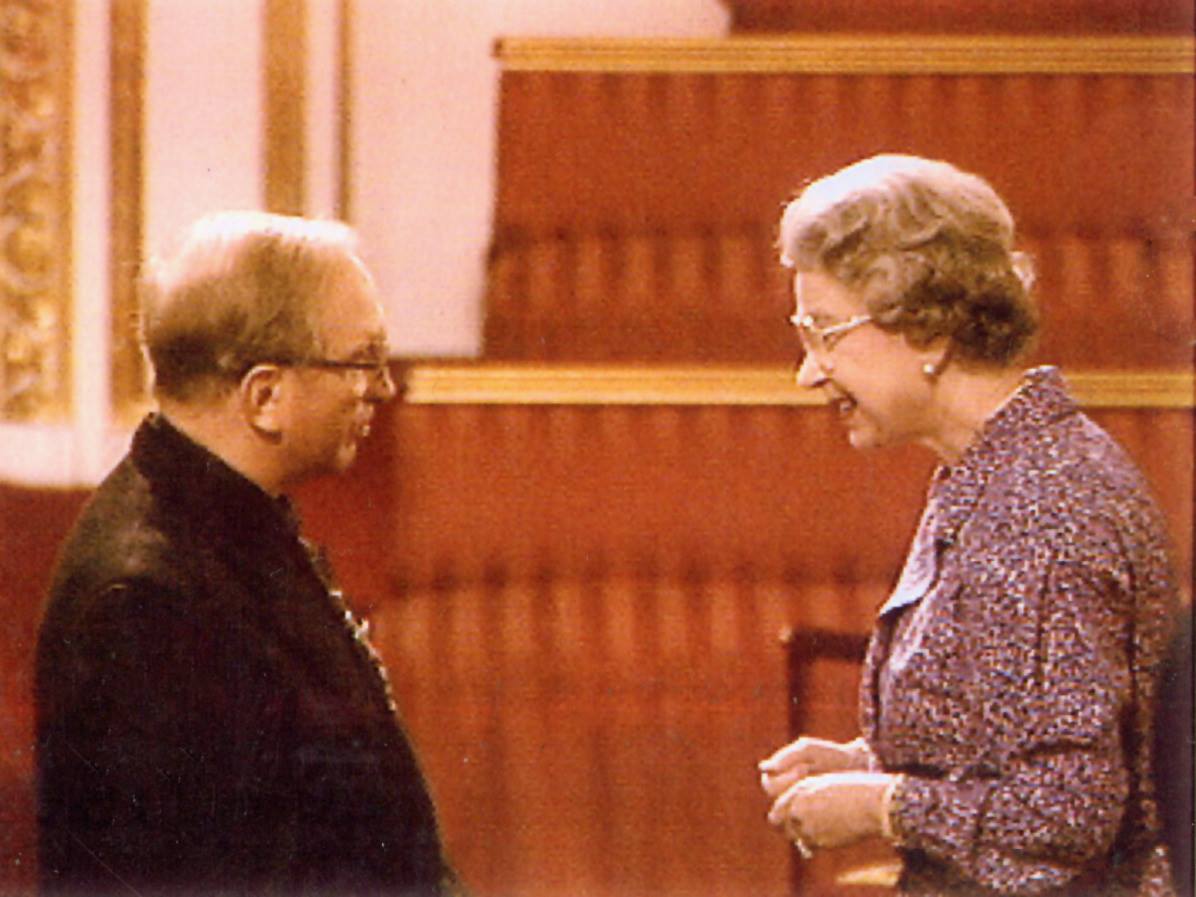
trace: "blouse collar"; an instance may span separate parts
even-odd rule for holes
[[[955,464],[939,466],[933,474],[928,502],[935,506],[934,537],[941,544],[952,545],[979,500],[993,472],[1008,465],[1028,443],[1040,438],[1044,428],[1061,418],[1077,412],[1078,406],[1067,390],[1063,377],[1055,366],[1040,366],[1027,371],[1020,386],[1009,399],[987,419],[974,440]]]

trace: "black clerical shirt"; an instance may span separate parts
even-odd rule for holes
[[[36,677],[37,756],[41,883],[48,894],[440,894],[448,881],[431,800],[414,756],[389,701],[386,683],[306,549],[285,500],[276,500],[156,415],[138,429],[129,454],[100,486],[64,547],[39,638]]]

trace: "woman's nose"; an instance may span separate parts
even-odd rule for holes
[[[814,388],[826,381],[829,371],[815,359],[812,353],[807,352],[800,363],[796,373],[796,381],[799,386],[805,388]]]

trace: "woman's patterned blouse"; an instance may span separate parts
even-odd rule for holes
[[[1030,370],[1022,387],[987,423],[957,465],[936,469],[922,519],[897,587],[879,614],[861,681],[861,722],[866,739],[882,769],[906,774],[892,804],[890,819],[904,863],[901,890],[911,894],[1171,894],[1167,857],[1158,844],[1158,810],[1149,766],[1157,675],[1176,597],[1162,517],[1133,463],[1109,436],[1078,410],[1054,367]]]

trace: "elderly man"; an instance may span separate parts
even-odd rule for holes
[[[175,258],[155,272],[145,296],[141,336],[153,369],[158,410],[139,426],[127,456],[98,489],[64,548],[38,643],[36,690],[41,882],[47,893],[435,895],[451,889],[429,793],[396,713],[384,669],[320,559],[301,538],[283,492],[308,478],[348,468],[379,404],[394,398],[381,311],[372,281],[356,253],[351,230],[339,224],[249,212],[216,214],[197,222]]]

